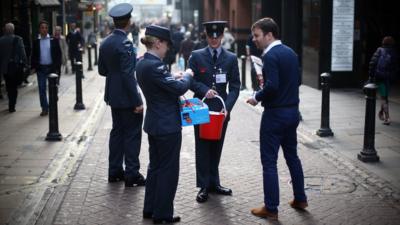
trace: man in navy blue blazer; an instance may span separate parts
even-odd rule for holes
[[[206,97],[208,106],[211,111],[221,111],[222,105],[214,96],[219,95],[224,100],[228,116],[225,120],[222,133],[220,140],[207,140],[200,138],[198,125],[194,126],[195,136],[196,168],[196,175],[197,187],[200,189],[196,197],[197,202],[201,203],[207,201],[209,192],[214,192],[223,195],[231,195],[233,190],[224,187],[220,184],[219,169],[218,169],[222,151],[225,135],[231,111],[239,95],[240,89],[240,82],[237,57],[232,53],[222,48],[221,43],[224,29],[226,25],[226,21],[212,21],[203,23],[206,30],[208,46],[204,48],[192,52],[189,62],[189,68],[193,70],[194,74],[194,80],[190,88],[194,92],[194,96],[201,99]]]
[[[113,18],[116,29],[108,36],[103,41],[100,46],[98,69],[99,74],[106,77],[105,92],[104,100],[111,108],[113,124],[110,135],[109,146],[109,161],[108,182],[116,182],[125,180],[125,187],[131,187],[136,185],[141,186],[145,185],[145,179],[139,171],[140,167],[139,156],[141,144],[142,127],[143,119],[143,106],[142,99],[138,91],[137,82],[134,76],[136,61],[136,50],[133,46],[133,44],[127,37],[127,32],[130,27],[130,21],[131,13],[133,9],[131,5],[127,3],[122,3],[115,6],[109,11],[109,15]],[[125,160],[125,171],[123,168],[123,160]]]
[[[262,116],[260,130],[260,142],[261,160],[263,168],[264,196],[264,206],[250,210],[253,214],[260,217],[274,219],[278,219],[279,193],[279,185],[277,169],[277,162],[279,147],[283,147],[282,148],[291,176],[294,195],[294,199],[289,203],[291,207],[298,209],[305,209],[308,205],[304,189],[304,177],[301,162],[297,154],[297,136],[296,132],[299,121],[299,91],[300,75],[297,55],[292,49],[285,45],[279,40],[279,28],[272,18],[262,18],[252,25],[253,40],[257,47],[264,50],[262,55],[263,65],[262,73],[263,73],[264,84],[263,88],[246,101],[255,107],[259,101],[264,108]]]

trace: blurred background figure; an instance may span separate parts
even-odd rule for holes
[[[184,69],[186,69],[188,64],[187,63],[192,51],[193,51],[194,45],[195,45],[193,40],[191,38],[191,32],[187,31],[185,34],[184,39],[185,37],[184,42],[183,40],[180,47],[179,56],[179,57],[183,57],[184,61]]]
[[[378,91],[381,97],[381,106],[380,110],[378,114],[379,119],[382,120],[384,125],[390,125],[389,107],[389,103],[388,99],[390,87],[391,84],[395,79],[399,72],[399,62],[398,55],[397,51],[395,47],[395,40],[390,36],[385,36],[382,41],[382,46],[377,49],[372,57],[370,61],[369,67],[369,71],[370,81],[374,82],[375,81],[378,86]]]
[[[231,33],[230,32],[228,28],[226,27],[224,30],[224,32],[222,40],[222,47],[226,50],[228,50],[232,52],[234,51],[233,47],[235,40],[235,39]]]
[[[58,73],[57,84],[59,84],[61,75],[62,73],[62,65],[65,69],[65,73],[68,73],[68,49],[68,45],[65,36],[62,35],[62,29],[60,26],[56,26],[54,30],[54,38],[59,41],[59,43],[61,51],[61,64],[59,65],[57,65],[56,71],[57,75]]]

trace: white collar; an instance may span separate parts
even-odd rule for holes
[[[276,40],[274,41],[269,45],[268,46],[263,52],[262,56],[263,56],[275,46],[280,45],[282,44],[281,40]]]
[[[50,38],[50,35],[48,33],[44,39],[46,39]],[[42,37],[39,33],[38,38],[38,39],[42,39]]]

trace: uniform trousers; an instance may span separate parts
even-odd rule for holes
[[[179,172],[179,166],[180,152],[182,140],[182,136],[181,132],[164,135],[148,135],[150,162],[148,168],[145,193],[144,206],[143,212],[153,214],[153,218],[160,219],[171,219],[173,216],[173,210],[174,208],[173,203],[178,184]]]
[[[123,173],[123,160],[125,163],[125,177],[130,178],[135,178],[139,176],[139,171],[140,167],[139,156],[140,152],[142,131],[143,115],[142,113],[134,113],[133,108],[111,108],[113,125],[110,135],[109,146],[109,176],[117,176]]]
[[[213,188],[220,185],[219,169],[218,169],[222,151],[226,131],[228,124],[228,120],[225,120],[221,137],[221,139],[217,141],[213,141],[201,139],[199,135],[199,125],[194,126],[195,136],[195,141],[196,163],[196,177],[197,187],[202,188]]]
[[[294,195],[294,199],[298,201],[307,201],[304,189],[304,177],[301,162],[297,154],[297,136],[296,132],[299,121],[299,111],[297,107],[287,108],[265,109],[262,115],[260,131],[260,142],[261,160],[263,168],[264,201],[266,208],[273,212],[277,212],[279,203],[279,184],[277,168],[278,151],[281,146],[291,176]]]

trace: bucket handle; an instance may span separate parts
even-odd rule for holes
[[[225,104],[223,99],[221,99],[223,98],[217,95],[215,95],[214,98],[216,97],[217,98],[220,100],[223,106],[225,117],[226,119],[227,115],[227,112]],[[203,97],[202,102],[205,102],[203,101],[207,98],[205,97]]]

